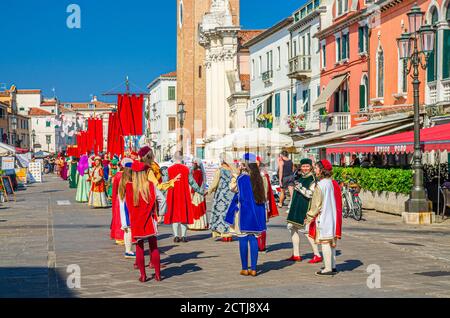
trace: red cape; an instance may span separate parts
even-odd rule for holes
[[[267,180],[268,184],[268,195],[267,193],[269,209],[268,214],[268,218],[271,218],[279,216],[279,214],[277,206],[273,192],[271,185],[269,174],[265,173],[265,176]]]
[[[341,240],[342,234],[342,196],[339,184],[338,185],[337,181],[333,180],[334,195],[336,204],[336,237]],[[314,218],[309,227],[309,236],[314,239],[315,239],[316,235],[316,218]]]
[[[127,206],[129,213],[131,230],[133,238],[141,238],[146,237],[153,236],[157,234],[156,222],[157,217],[156,215],[155,188],[153,184],[149,182],[150,197],[148,203],[143,200],[142,195],[139,196],[139,202],[138,206],[134,206],[133,191],[133,183],[128,183],[126,187],[126,200]]]
[[[171,180],[181,173],[181,177],[179,181],[175,183],[174,187],[169,189],[167,193],[167,211],[165,215],[164,223],[167,224],[179,223],[186,224],[193,224],[194,220],[193,215],[193,208],[189,184],[189,168],[181,164],[175,164],[168,169],[169,180]]]

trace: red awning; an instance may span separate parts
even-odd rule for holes
[[[401,133],[367,140],[345,143],[329,146],[327,146],[327,154],[340,153],[412,153],[414,150],[414,132],[411,131]],[[450,123],[429,128],[421,129],[420,135],[422,151],[441,150],[446,150],[450,151]]]

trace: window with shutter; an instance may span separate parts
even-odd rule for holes
[[[276,117],[280,117],[280,93],[277,93],[275,96],[275,115]]]
[[[176,98],[176,91],[174,86],[170,86],[168,89],[168,99],[171,100],[175,100]]]
[[[442,63],[443,61],[443,67],[442,71],[444,80],[445,79],[450,78],[450,30],[444,30],[443,51],[443,58]]]
[[[365,111],[366,109],[366,98],[365,87],[364,85],[360,85],[360,111]]]
[[[291,106],[290,108],[291,101],[291,97],[289,89],[287,92],[287,114],[290,115],[291,111]]]
[[[295,114],[296,116],[297,112],[297,96],[295,93],[293,96],[293,114]]]
[[[359,53],[365,52],[364,51],[364,27],[359,27],[358,30],[358,35]]]

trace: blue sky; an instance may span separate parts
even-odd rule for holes
[[[3,37],[0,53],[0,83],[5,83],[7,87],[14,83],[20,88],[40,88],[48,98],[53,96],[52,88],[56,88],[56,94],[62,101],[84,101],[89,99],[91,94],[100,96],[104,92],[112,89],[124,81],[127,74],[130,78],[133,90],[145,89],[147,84],[160,74],[175,70],[176,66],[176,0],[132,0],[122,1],[100,0],[13,0],[2,6],[0,13],[1,28]],[[241,24],[244,29],[258,29],[267,28],[286,17],[303,4],[306,0],[241,0]],[[65,12],[70,3],[78,4],[81,9],[81,29],[70,29],[65,25],[69,13]]]

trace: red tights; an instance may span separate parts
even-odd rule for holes
[[[150,254],[151,262],[155,269],[155,279],[159,281],[160,279],[160,255],[159,250],[157,246],[157,237],[150,237],[148,240],[150,248]],[[145,268],[144,245],[144,240],[140,240],[136,246],[136,264],[140,271],[141,276],[140,277],[140,281],[146,281],[147,279]]]
[[[258,248],[261,252],[266,250],[266,246],[267,232],[265,231],[264,230],[258,238]]]

